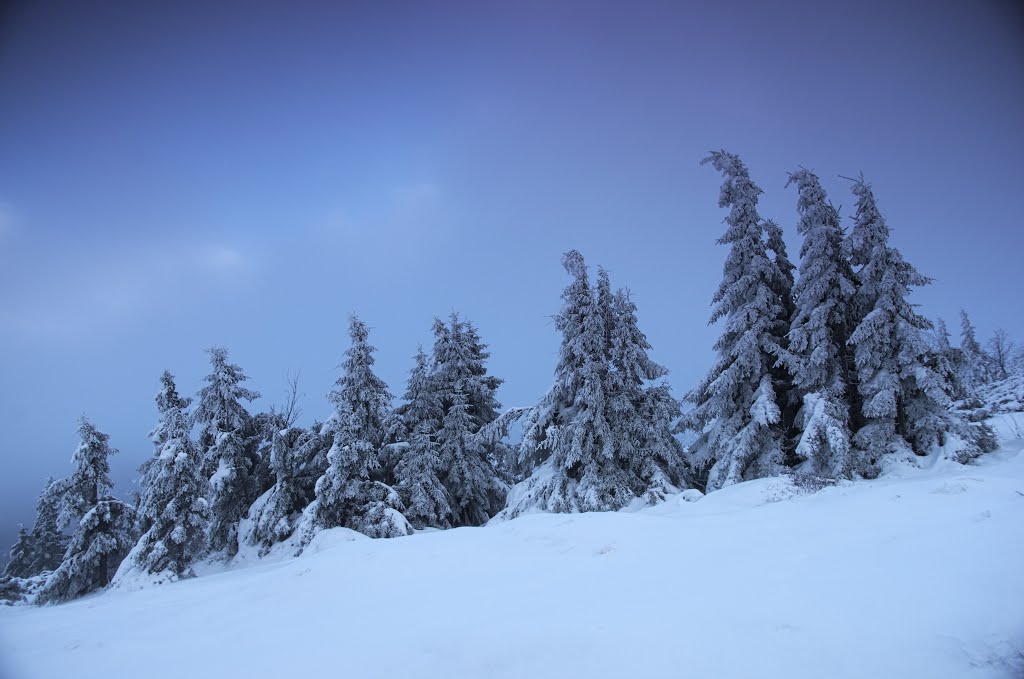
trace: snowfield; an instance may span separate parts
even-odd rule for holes
[[[186,581],[132,591],[125,587],[58,606],[0,608],[0,675],[11,679],[239,677],[716,677],[1020,677],[1024,672],[1024,454],[1018,437],[970,467],[947,462],[807,494],[780,477],[739,484],[695,500],[692,491],[656,507],[634,512],[573,515],[530,515],[485,527],[426,532],[403,538],[370,540],[342,528],[322,533],[300,558],[252,563]]]

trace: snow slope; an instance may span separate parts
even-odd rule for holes
[[[482,528],[466,528],[372,541],[340,528],[320,535],[303,557],[256,565],[138,591],[115,590],[60,606],[0,608],[1,675],[21,679],[68,677],[341,677],[870,677],[1007,677],[1024,675],[1024,456],[1019,438],[970,468],[941,462],[930,468],[801,495],[784,479],[769,479],[736,485],[689,503],[680,496],[646,511],[577,515],[532,515]]]

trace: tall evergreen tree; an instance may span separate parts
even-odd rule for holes
[[[952,346],[950,332],[944,319],[940,318],[935,322],[934,339],[933,346],[931,346],[932,360],[929,362],[933,367],[943,378],[947,384],[947,391],[955,402],[969,397],[972,391],[963,378],[965,358],[964,353],[960,348]]]
[[[443,483],[447,491],[452,518],[452,525],[481,525],[502,509],[506,488],[499,480],[482,447],[473,435],[475,427],[467,396],[458,384],[449,396],[451,403],[444,416],[441,428],[437,435],[440,464],[445,471]]]
[[[431,370],[431,360],[420,346],[414,358],[414,366],[410,372],[402,403],[395,410],[400,429],[398,436],[404,440],[410,440],[418,425],[424,422],[432,422],[436,426],[441,405],[436,390],[432,389]]]
[[[772,254],[774,262],[778,271],[778,279],[774,287],[783,307],[783,321],[788,333],[789,322],[795,312],[795,304],[793,296],[793,292],[795,285],[795,274],[796,266],[790,261],[782,230],[774,220],[765,220],[763,224],[765,232],[766,244],[766,251]]]
[[[803,405],[797,417],[797,425],[802,433],[795,452],[805,461],[799,469],[806,474],[848,478],[855,470],[850,438],[850,410],[852,357],[848,353],[847,342],[851,332],[850,303],[854,293],[853,275],[843,251],[844,236],[838,211],[829,202],[817,176],[811,171],[802,169],[790,174],[787,184],[796,185],[798,192],[798,232],[805,238],[801,250],[800,275],[793,289],[795,311],[790,324],[788,350],[783,356],[803,397]]]
[[[385,428],[391,397],[386,385],[373,371],[375,348],[368,343],[369,330],[365,324],[353,315],[348,323],[351,343],[342,366],[343,371],[329,397],[336,410],[325,429],[334,439],[328,457],[328,467],[315,486],[316,499],[309,509],[312,514],[312,530],[303,538],[308,541],[316,529],[344,526],[373,537],[391,537],[407,534],[411,528],[401,512],[404,507],[398,494],[392,487],[374,477],[379,470],[378,456],[384,443]]]
[[[905,261],[899,251],[889,245],[889,228],[878,208],[870,186],[861,177],[852,188],[857,199],[855,221],[850,237],[851,260],[855,266],[858,285],[855,301],[861,320],[850,338],[858,374],[858,386],[863,405],[863,425],[856,431],[855,444],[866,454],[869,472],[887,457],[905,457],[912,451],[920,455],[927,454],[937,445],[946,443],[947,434],[955,434],[965,442],[959,458],[971,457],[978,452],[963,421],[950,410],[951,401],[944,379],[928,363],[928,349],[921,332],[930,328],[932,323],[915,311],[908,299],[911,287],[928,284],[930,280]]]
[[[775,331],[785,309],[775,287],[783,275],[768,254],[763,238],[763,226],[757,211],[758,197],[762,191],[751,179],[748,170],[738,156],[724,151],[710,153],[703,163],[711,165],[725,177],[718,205],[730,208],[726,231],[717,243],[730,246],[720,286],[713,299],[712,323],[724,319],[723,333],[714,346],[718,356],[709,374],[686,398],[695,406],[681,421],[681,426],[700,432],[691,449],[690,463],[701,477],[706,472],[706,491],[712,491],[749,478],[777,474],[783,465],[782,397],[776,390],[773,371],[783,350]]]
[[[962,370],[962,378],[969,386],[974,387],[989,382],[991,377],[991,361],[977,340],[976,331],[965,309],[960,309],[961,325],[961,337],[960,348],[963,353],[964,363]]]
[[[410,373],[403,403],[397,410],[403,430],[403,453],[396,469],[397,486],[406,506],[405,514],[413,525],[419,527],[431,526],[442,528],[451,527],[451,508],[447,490],[441,478],[445,471],[442,467],[437,436],[443,415],[441,398],[431,374],[430,360],[421,347],[416,354],[414,367]],[[435,333],[448,330],[444,325],[435,323]]]
[[[539,405],[529,412],[518,454],[520,464],[530,467],[545,466],[526,499],[529,506],[557,512],[596,511],[620,508],[630,499],[624,475],[615,463],[614,440],[606,418],[607,407],[605,393],[608,370],[604,316],[598,308],[582,255],[574,249],[563,256],[563,265],[573,280],[562,293],[563,306],[554,323],[562,335],[560,354],[555,373],[555,383]],[[526,511],[525,505],[512,512]]]
[[[502,380],[487,373],[486,363],[489,353],[472,323],[453,313],[448,324],[436,318],[433,328],[435,339],[431,360],[421,352],[410,378],[404,404],[397,409],[405,423],[406,441],[403,456],[397,470],[398,486],[406,500],[407,515],[414,524],[444,528],[463,525],[481,525],[503,508],[507,488],[498,469],[499,460],[505,456],[504,444],[476,435],[498,417],[499,405],[495,393]]]
[[[680,403],[672,396],[668,383],[652,384],[668,375],[668,370],[650,358],[651,344],[639,327],[635,305],[628,292],[620,289],[612,296],[608,345],[609,368],[607,386],[608,419],[615,441],[615,449],[619,465],[630,472],[633,493],[639,496],[647,492],[652,499],[663,499],[666,493],[684,485],[684,450],[673,434],[673,425],[681,413]]]
[[[169,371],[165,371],[161,376],[161,387],[155,397],[158,414],[158,425],[150,432],[149,437],[154,445],[154,453],[138,467],[139,476],[137,482],[140,489],[136,510],[139,523],[140,533],[145,533],[151,525],[151,517],[149,512],[143,510],[143,505],[154,505],[149,493],[159,469],[161,452],[171,430],[168,425],[167,416],[176,417],[181,413],[186,413],[191,402],[190,398],[181,396],[177,391],[173,376]],[[186,420],[189,431],[191,422]]]
[[[200,427],[199,444],[203,475],[209,479],[209,489],[211,520],[207,545],[212,552],[222,552],[229,557],[234,556],[238,548],[238,525],[260,490],[253,471],[257,462],[253,442],[248,434],[251,417],[241,402],[256,400],[260,394],[241,385],[248,379],[239,365],[228,363],[228,351],[222,347],[209,348],[211,372],[205,379],[206,384],[199,393],[193,419]]]
[[[66,549],[68,540],[61,530],[58,520],[62,496],[67,484],[50,477],[37,501],[35,520],[31,530],[20,528],[17,542],[11,551],[10,558],[4,570],[4,575],[20,578],[32,577],[44,572],[55,570],[60,564]]]
[[[441,409],[432,419],[440,425],[436,433],[440,463],[445,471],[442,477],[452,511],[451,525],[481,525],[503,508],[507,489],[498,472],[499,460],[507,454],[504,445],[499,442],[489,442],[475,435],[498,417],[500,406],[495,393],[502,380],[487,373],[486,362],[490,355],[472,323],[452,313],[448,326],[437,319],[434,326],[435,340],[432,365],[428,385]]]
[[[210,508],[206,498],[207,482],[203,476],[198,452],[190,436],[191,425],[187,411],[190,399],[179,396],[172,373],[165,371],[161,377],[161,388],[155,398],[159,415],[158,425],[149,435],[156,449],[154,458],[147,468],[147,483],[142,492],[139,505],[140,525],[146,526],[146,530],[132,554],[132,566],[153,574],[168,572],[177,577],[188,575],[193,562],[205,552],[206,532],[210,519]]]
[[[649,385],[666,371],[648,357],[649,343],[637,326],[635,306],[624,291],[612,292],[607,272],[599,268],[596,288],[591,288],[583,257],[575,250],[564,254],[563,264],[573,279],[562,294],[563,305],[555,324],[562,333],[562,344],[553,387],[537,406],[527,412],[523,438],[518,453],[519,463],[535,472],[513,490],[503,516],[510,518],[535,509],[559,512],[618,510],[640,496],[654,501],[682,483],[683,468],[682,449],[673,436],[671,423],[679,415],[679,404],[671,396],[667,385]]]
[[[109,477],[109,455],[118,452],[109,445],[109,437],[96,429],[93,424],[83,417],[79,425],[80,443],[71,460],[77,466],[72,475],[66,480],[60,500],[58,524],[61,529],[75,527],[61,563],[48,577],[37,598],[38,603],[60,602],[105,587],[121,561],[134,544],[134,509],[109,495],[113,485]]]
[[[789,349],[789,337],[790,325],[796,311],[793,291],[795,284],[795,265],[790,261],[782,230],[774,220],[765,220],[763,224],[765,235],[766,252],[771,254],[777,275],[773,288],[780,303],[781,315],[776,318],[771,331],[777,344],[785,351]],[[791,370],[784,361],[778,360],[772,368],[774,385],[780,407],[780,428],[785,434],[786,464],[792,466],[799,461],[795,454],[793,441],[797,438],[796,419],[800,409],[802,399],[799,388],[795,386]]]
[[[10,550],[8,560],[3,572],[3,577],[27,578],[37,574],[37,572],[32,572],[35,558],[32,537],[28,529],[27,530],[22,523],[19,527],[16,541]]]

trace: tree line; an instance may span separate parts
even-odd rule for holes
[[[72,599],[135,573],[166,580],[189,577],[199,560],[232,558],[247,544],[264,556],[281,543],[298,554],[323,529],[344,526],[372,537],[398,537],[417,529],[474,526],[532,511],[566,512],[603,511],[656,502],[687,487],[710,492],[744,480],[787,473],[814,484],[877,476],[892,464],[935,452],[964,463],[996,446],[978,398],[979,389],[1021,373],[1021,355],[1002,330],[983,349],[964,311],[960,347],[953,347],[944,322],[934,325],[908,301],[912,288],[929,283],[889,242],[890,229],[865,178],[850,180],[855,202],[852,226],[845,228],[816,175],[805,168],[790,173],[802,242],[798,265],[790,261],[780,226],[758,214],[759,188],[738,156],[721,150],[703,160],[723,176],[718,205],[729,210],[719,242],[729,249],[710,320],[721,325],[713,368],[681,401],[675,398],[638,322],[637,307],[626,289],[613,289],[608,273],[599,266],[593,276],[579,251],[566,252],[561,262],[570,278],[554,323],[562,339],[552,385],[536,406],[503,411],[496,394],[502,380],[487,371],[489,352],[475,325],[457,314],[433,324],[433,347],[418,351],[399,404],[374,370],[375,354],[366,323],[352,315],[341,373],[328,397],[331,414],[307,427],[297,426],[296,383],[285,406],[254,414],[245,405],[260,397],[223,347],[209,349],[210,371],[195,398],[181,395],[170,371],[160,376],[153,454],[139,467],[139,493],[130,502],[114,498],[109,473],[110,439],[83,417],[71,476],[49,480],[39,498],[34,526],[21,529],[0,585],[0,597],[47,603]],[[521,428],[521,439],[510,442],[511,426]],[[684,431],[696,437],[688,447],[680,442]]]

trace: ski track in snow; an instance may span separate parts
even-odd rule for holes
[[[801,496],[785,479],[765,479],[732,486],[691,503],[678,496],[659,506],[635,512],[571,515],[535,514],[481,528],[433,531],[396,539],[370,540],[340,528],[319,535],[304,556],[236,567],[183,582],[134,590],[117,589],[59,606],[0,608],[0,676],[12,679],[238,677],[349,676],[366,677],[809,677],[1012,677],[1024,673],[1024,458],[1020,440],[968,467],[948,463]]]

